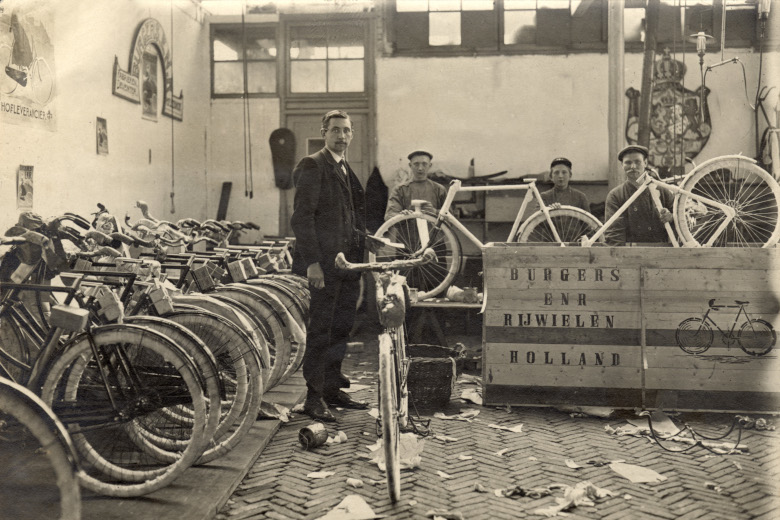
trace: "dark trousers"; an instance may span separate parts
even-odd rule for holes
[[[324,289],[309,288],[311,295],[305,354],[303,362],[303,375],[307,384],[308,393],[307,398],[314,399],[333,394],[341,388],[349,388],[349,380],[345,378],[341,372],[341,365],[346,352],[346,344],[355,319],[356,305],[359,294],[359,280],[345,280],[326,276]]]

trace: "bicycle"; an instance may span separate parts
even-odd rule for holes
[[[685,352],[691,354],[701,354],[707,351],[712,345],[714,338],[713,326],[717,329],[729,349],[734,340],[746,354],[753,356],[764,356],[772,350],[776,342],[776,334],[771,324],[762,319],[751,318],[748,314],[746,308],[750,302],[735,300],[735,305],[715,305],[716,299],[711,299],[708,304],[708,308],[701,318],[697,317],[687,318],[679,324],[675,335],[678,346]],[[722,330],[710,316],[710,313],[724,308],[731,308],[738,309],[731,328],[726,331]],[[736,328],[740,317],[743,313],[745,319],[735,336]]]
[[[202,381],[189,353],[165,336],[148,328],[134,325],[108,325],[88,328],[89,310],[70,307],[82,280],[81,275],[65,276],[70,283],[64,287],[23,283],[0,283],[3,296],[0,302],[0,374],[38,393],[67,427],[76,447],[86,464],[80,479],[84,486],[95,492],[112,496],[136,496],[160,489],[179,475],[202,454],[208,440],[206,427],[207,413]],[[50,327],[47,331],[18,299],[19,291],[66,292],[65,302],[51,308]],[[160,446],[161,438],[174,434],[185,447],[174,452]],[[185,422],[170,412],[185,406],[191,414]],[[25,242],[25,238],[13,238],[12,243]]]
[[[381,225],[374,235],[393,243],[401,244],[402,248],[384,246],[376,253],[369,253],[370,262],[385,262],[400,258],[417,258],[427,247],[434,250],[437,261],[404,270],[402,274],[407,277],[408,286],[418,288],[418,298],[422,300],[437,295],[446,289],[459,271],[461,262],[461,247],[454,230],[458,231],[482,251],[486,245],[466,228],[451,212],[451,206],[457,194],[463,192],[487,192],[507,190],[525,190],[526,192],[506,242],[529,241],[568,243],[579,241],[582,236],[593,234],[602,223],[589,213],[571,206],[562,206],[558,209],[549,209],[542,199],[535,180],[526,181],[522,184],[512,185],[471,186],[463,187],[461,181],[456,179],[451,182],[445,201],[436,215],[424,212],[417,208],[410,214],[398,214]],[[532,201],[541,208],[530,215],[525,221],[521,222]]]
[[[54,74],[45,59],[37,54],[34,39],[31,39],[32,61],[24,66],[21,70],[11,67],[11,61],[15,40],[11,39],[11,44],[0,44],[0,63],[5,68],[0,75],[0,92],[6,95],[12,94],[18,86],[26,87],[29,81],[34,101],[41,105],[46,105],[51,100],[54,88]]]
[[[401,429],[410,427],[415,431],[419,431],[408,409],[409,397],[407,386],[407,378],[410,362],[406,349],[405,313],[408,288],[405,283],[405,278],[398,273],[399,270],[420,266],[435,260],[435,254],[432,249],[427,249],[418,258],[397,260],[386,262],[352,263],[347,262],[342,252],[337,255],[335,262],[337,268],[358,272],[373,272],[376,284],[376,297],[380,323],[383,329],[379,336],[379,416],[385,456],[385,465],[388,493],[392,502],[396,503],[400,498],[400,477],[399,438]]]
[[[646,190],[650,191],[655,206],[659,211],[662,207],[657,191],[660,186],[675,193],[673,213],[676,234],[669,223],[664,224],[672,247],[773,247],[780,239],[780,186],[768,173],[756,165],[754,160],[738,155],[715,157],[699,165],[683,178],[679,186],[657,178],[655,172],[648,168],[638,180],[639,188],[594,234],[581,240],[583,246],[588,247],[601,238],[605,231],[628,210],[632,202]]]
[[[66,429],[47,405],[31,391],[5,378],[0,377],[0,448],[4,455],[0,477],[3,483],[0,493],[4,516],[16,518],[58,518],[62,520],[78,520],[81,516],[81,494],[79,484],[78,454]],[[35,501],[20,501],[15,493],[28,490],[32,484],[36,490]],[[29,482],[31,474],[45,475],[40,481]]]

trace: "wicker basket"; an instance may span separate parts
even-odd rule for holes
[[[410,406],[413,405],[418,410],[431,411],[443,408],[448,404],[459,372],[459,364],[462,369],[462,357],[460,352],[456,349],[436,345],[418,344],[408,344],[407,353],[411,361],[407,377],[407,386],[410,396]]]

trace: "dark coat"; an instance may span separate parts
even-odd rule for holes
[[[305,277],[309,265],[319,263],[326,277],[331,276],[346,277],[347,273],[337,271],[334,266],[335,256],[342,251],[350,262],[363,262],[366,213],[364,191],[356,175],[347,163],[349,181],[340,170],[331,153],[324,148],[318,152],[303,158],[296,166],[292,176],[297,181],[291,225],[295,239],[292,272]],[[348,277],[358,278],[357,274]]]

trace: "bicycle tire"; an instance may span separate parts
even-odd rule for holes
[[[374,235],[404,245],[399,249],[389,246],[381,246],[377,253],[369,252],[369,262],[385,262],[403,258],[408,258],[419,252],[423,246],[431,247],[436,253],[437,261],[400,271],[406,278],[407,286],[418,289],[418,299],[423,300],[437,295],[447,289],[459,271],[461,263],[461,247],[457,237],[445,222],[443,223],[432,244],[421,244],[420,234],[425,228],[430,240],[437,218],[427,213],[417,212],[409,214],[398,214],[381,225]]]
[[[9,312],[0,316],[0,362],[3,372],[15,382],[21,384],[26,383],[27,379],[30,375],[33,362],[38,353],[32,354],[30,342],[26,341],[24,334],[20,329],[14,318]]]
[[[31,391],[9,380],[0,378],[0,417],[4,422],[3,450],[6,454],[0,472],[3,484],[0,490],[0,501],[3,505],[2,514],[8,518],[20,519],[57,518],[61,520],[79,520],[81,516],[81,497],[77,456],[67,431],[48,406]],[[35,500],[19,500],[18,491],[29,493],[31,484],[23,476],[32,474],[40,476],[44,481],[34,481]],[[6,435],[10,429],[16,430],[17,425],[22,430],[14,433],[13,438],[21,437],[19,445]],[[52,477],[55,483],[47,482]],[[31,444],[29,437],[35,438]]]
[[[221,396],[222,392],[216,359],[206,345],[191,331],[185,327],[167,319],[150,316],[134,316],[126,317],[124,323],[135,324],[155,330],[165,335],[185,350],[195,362],[206,399],[207,411],[206,436],[211,442],[220,422],[221,408]],[[156,443],[161,448],[180,451],[186,447],[186,443],[167,437],[166,432],[155,429],[154,431],[140,432],[144,438]],[[178,420],[185,424],[192,425],[193,417],[193,411],[185,407],[180,408],[163,409],[163,413],[169,412],[171,420]]]
[[[697,317],[692,317],[681,322],[678,326],[675,335],[678,346],[687,353],[692,354],[700,354],[708,350],[711,346],[714,338],[712,329],[708,323]]]
[[[68,429],[78,452],[88,466],[80,476],[82,485],[97,493],[119,497],[140,496],[157,490],[169,484],[198,459],[208,440],[205,435],[206,406],[202,388],[193,363],[182,350],[166,337],[147,328],[124,324],[92,328],[92,338],[104,361],[117,361],[115,366],[131,368],[140,385],[131,385],[129,376],[112,369],[107,380],[103,379],[97,366],[88,333],[80,334],[69,341],[47,370],[42,391],[42,398],[53,410]],[[181,404],[192,406],[194,416],[191,429],[168,421],[168,424],[190,442],[172,463],[160,462],[161,456],[151,457],[138,447],[131,437],[134,423],[167,422],[159,410],[168,406]],[[114,389],[116,404],[112,403],[105,391],[105,383]],[[126,391],[132,388],[135,396]]]
[[[0,46],[0,65],[4,69],[0,71],[0,93],[7,95],[12,94],[18,86],[17,82],[7,75],[4,68],[10,64],[12,51],[11,46],[4,44]]]
[[[257,285],[235,284],[237,286],[254,293],[272,308],[276,316],[282,320],[282,326],[285,331],[285,340],[288,347],[286,367],[280,379],[279,383],[283,383],[294,373],[299,369],[302,364],[306,341],[305,326],[297,322],[285,305],[272,290],[267,287]]]
[[[182,310],[177,309],[163,316],[182,325],[194,332],[211,350],[217,361],[220,375],[226,393],[223,399],[221,421],[211,443],[195,464],[202,464],[212,461],[232,450],[248,432],[254,424],[259,411],[264,390],[260,360],[252,339],[240,328],[227,319],[217,314],[200,309]]]
[[[717,201],[735,209],[737,215],[713,243],[714,247],[773,247],[780,239],[780,187],[771,175],[758,166],[752,159],[740,156],[722,156],[704,162],[689,173],[680,184],[681,188],[700,196]],[[673,214],[677,230],[685,244],[705,244],[712,236],[725,217],[722,211],[700,203],[681,192],[675,199]]]
[[[401,489],[400,480],[399,440],[400,434],[397,408],[398,404],[397,371],[393,351],[394,346],[390,334],[384,333],[379,336],[379,367],[378,371],[379,379],[380,414],[385,464],[386,481],[389,497],[392,503],[399,502]]]
[[[301,290],[287,281],[264,276],[262,277],[244,282],[248,285],[253,286],[261,286],[273,292],[284,304],[287,308],[299,322],[304,324],[308,322],[310,294]]]
[[[750,319],[741,326],[737,339],[740,347],[743,351],[752,356],[762,356],[770,352],[773,348],[776,342],[776,333],[771,325],[763,319]],[[755,343],[748,347],[747,341],[749,340]],[[749,331],[750,338],[746,334],[748,327],[752,330]]]
[[[603,225],[596,217],[586,211],[573,206],[561,206],[559,209],[549,209],[550,218],[562,242],[566,243],[579,242],[582,236],[592,236]],[[528,217],[518,231],[513,241],[517,242],[557,243],[543,212],[539,210]],[[604,242],[603,234],[597,242]]]
[[[37,57],[30,69],[29,75],[29,79],[32,90],[33,97],[35,101],[44,106],[48,104],[52,97],[54,86],[54,77],[51,68],[43,57]]]
[[[249,318],[257,321],[270,357],[270,365],[264,377],[266,391],[273,388],[280,382],[289,360],[290,346],[287,340],[282,322],[268,304],[254,293],[236,286],[224,286],[216,289],[213,295],[218,299],[225,297],[225,301],[231,301],[244,307]]]

